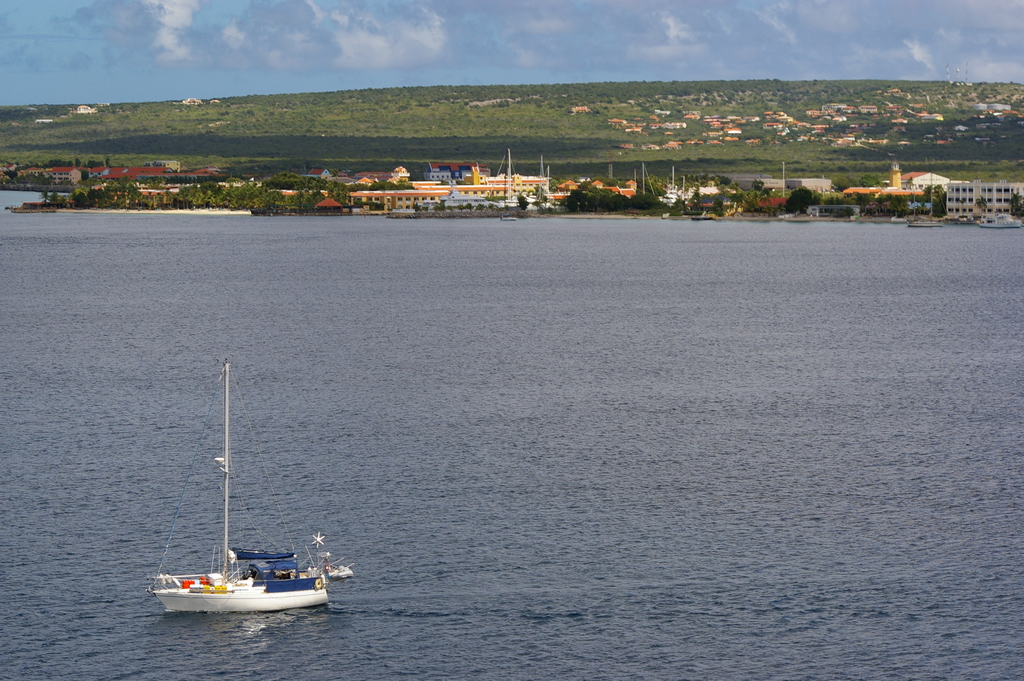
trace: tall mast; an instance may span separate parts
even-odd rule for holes
[[[224,402],[224,443],[223,464],[224,480],[223,484],[224,492],[224,533],[223,556],[223,569],[222,573],[225,583],[228,577],[229,533],[229,488],[231,463],[230,458],[230,436],[229,427],[230,413],[229,409],[230,363],[225,361],[223,374],[225,383]]]

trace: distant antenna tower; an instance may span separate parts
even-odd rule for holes
[[[969,85],[970,84],[969,73],[969,60],[965,60],[965,83]]]
[[[959,85],[960,81],[960,70],[958,66],[956,69],[957,78],[956,76],[956,81]]]
[[[949,63],[947,63],[946,66],[946,77],[947,83],[950,83],[950,76]]]

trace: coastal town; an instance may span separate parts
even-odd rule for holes
[[[942,167],[947,175],[934,171],[916,155],[913,168],[900,168],[898,152],[911,146],[973,144],[983,149],[997,146],[1003,127],[1024,126],[1016,104],[988,101],[935,99],[888,87],[851,102],[824,102],[795,116],[778,109],[741,114],[682,106],[671,95],[644,103],[630,99],[615,106],[645,115],[605,117],[609,139],[607,174],[552,174],[542,156],[535,175],[516,170],[509,149],[496,170],[483,161],[428,161],[355,171],[310,165],[270,174],[206,164],[188,168],[179,160],[153,159],[136,166],[78,159],[42,164],[0,163],[0,188],[33,188],[42,198],[19,208],[24,211],[91,210],[235,210],[261,215],[382,214],[396,216],[421,213],[463,215],[470,211],[521,211],[524,215],[548,213],[612,213],[712,217],[769,217],[802,215],[835,219],[936,219],[975,221],[1001,215],[1020,216],[1024,211],[1024,183],[1017,178],[950,177],[949,162]],[[808,143],[853,151],[887,149],[867,171],[852,176],[840,165],[836,173],[810,177],[787,175],[784,162],[756,173],[720,170],[730,164],[701,156],[703,172],[678,172],[661,156],[659,176],[649,170],[650,152],[674,152],[699,147],[725,150],[731,144],[763,149],[788,144],[798,159]],[[615,109],[609,104],[578,105],[561,110],[570,121],[593,121]],[[58,116],[62,119],[92,120],[108,114],[110,104],[78,105]],[[189,98],[176,103],[188,111],[219,111],[227,102]],[[468,108],[483,109],[518,100],[469,101]],[[45,127],[55,123],[53,118],[37,118],[33,124]]]
[[[571,213],[619,212],[720,217],[771,217],[801,214],[818,218],[941,218],[972,221],[1000,215],[1019,216],[1024,212],[1024,181],[955,180],[929,171],[905,172],[893,162],[884,178],[864,176],[871,184],[839,186],[830,178],[775,177],[766,173],[656,177],[642,171],[632,179],[578,177],[553,179],[546,175],[521,174],[503,165],[495,175],[487,165],[477,162],[431,162],[415,177],[402,165],[387,171],[336,172],[323,167],[257,179],[228,178],[217,166],[187,169],[175,160],[155,160],[138,167],[111,166],[0,167],[8,178],[8,187],[42,187],[40,201],[27,203],[18,210],[35,212],[100,209],[142,210],[229,209],[264,214],[403,214],[425,212],[507,211]]]

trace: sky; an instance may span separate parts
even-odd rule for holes
[[[948,63],[950,78],[977,82],[1024,82],[1024,0],[665,0],[658,2],[639,0],[159,0],[0,0],[0,105],[114,103],[399,86],[656,80],[813,79],[885,79],[944,80]]]

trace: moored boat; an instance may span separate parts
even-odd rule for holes
[[[1018,228],[1022,227],[1022,221],[1012,217],[1004,213],[1001,213],[990,216],[984,216],[978,225],[983,228],[997,229]]]
[[[353,576],[352,568],[345,566],[331,566],[329,552],[317,550],[324,544],[324,537],[318,533],[313,537],[312,551],[307,551],[308,560],[300,564],[294,551],[271,551],[230,547],[230,497],[233,468],[231,457],[230,418],[230,363],[225,361],[221,378],[224,382],[224,435],[223,456],[214,459],[223,473],[223,541],[221,552],[220,571],[175,575],[158,572],[148,590],[169,610],[192,612],[231,612],[276,611],[328,604],[328,588],[331,581],[339,581]]]

